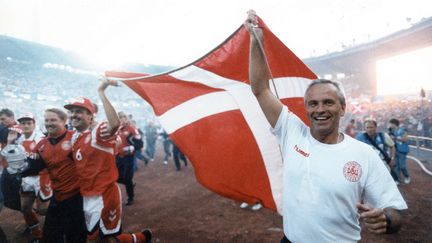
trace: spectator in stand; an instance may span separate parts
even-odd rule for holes
[[[407,155],[409,152],[408,135],[404,127],[400,126],[400,120],[393,118],[389,121],[390,125],[389,132],[391,137],[396,143],[396,166],[395,170],[398,181],[400,182],[400,173],[402,172],[404,178],[403,182],[406,184],[409,184],[411,180],[409,174],[408,169],[406,165]]]

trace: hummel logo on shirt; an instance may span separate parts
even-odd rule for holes
[[[294,147],[295,151],[299,153],[303,156],[305,157],[309,157],[310,153],[308,153],[301,149],[296,145]]]

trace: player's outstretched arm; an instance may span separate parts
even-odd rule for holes
[[[110,134],[114,134],[116,132],[120,125],[120,121],[116,111],[109,100],[106,96],[105,91],[108,86],[118,86],[117,81],[113,80],[109,80],[105,77],[104,76],[100,78],[100,84],[98,88],[98,93],[103,105],[106,115],[108,122],[108,126],[107,130]]]
[[[266,63],[264,54],[260,47],[259,43],[264,43],[264,37],[262,29],[258,26],[258,19],[254,10],[248,11],[248,16],[244,24],[245,28],[249,31],[250,35],[249,70],[249,75],[252,91],[256,97],[267,119],[273,128],[276,124],[277,120],[282,110],[282,104],[279,100],[271,91],[269,85],[269,71]]]

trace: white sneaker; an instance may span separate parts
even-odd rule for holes
[[[256,203],[256,204],[251,207],[251,208],[253,211],[257,211],[261,209],[262,207],[263,206],[259,203]]]
[[[149,160],[152,162],[154,162],[154,159],[152,158]]]
[[[164,160],[166,161],[163,161],[163,164],[166,165],[168,164],[168,161]]]
[[[249,206],[248,203],[244,202],[240,205],[241,206],[239,207],[243,209],[248,207]]]
[[[399,181],[395,181],[395,183],[398,187],[400,184],[400,182]]]
[[[404,184],[409,184],[411,180],[410,177],[406,177],[405,179],[404,177]]]

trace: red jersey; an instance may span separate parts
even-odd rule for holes
[[[72,160],[71,155],[72,150],[71,139],[74,131],[65,131],[64,134],[57,138],[53,138],[49,136],[42,139],[35,147],[34,152],[37,153],[44,162],[50,176],[55,198],[60,201],[67,199],[79,192],[79,181],[77,180],[78,176],[74,161]]]
[[[27,157],[34,150],[37,144],[43,137],[39,134],[35,132],[33,132],[31,136],[29,138],[25,138],[23,134],[21,138],[23,139],[21,144],[22,144],[25,149],[26,153],[27,151]]]
[[[22,144],[25,149],[26,152],[28,157],[32,151],[34,151],[35,148],[37,144],[43,137],[43,136],[38,133],[34,131],[30,137],[28,138],[24,138],[26,137],[22,136],[23,139]],[[43,178],[41,179],[44,183],[45,184],[50,184],[50,180],[48,171],[49,170],[45,169],[38,174]],[[41,186],[42,188],[42,183]]]
[[[133,137],[137,139],[141,139],[141,136],[138,131],[134,126],[127,124],[128,125],[123,125],[118,129],[117,134],[118,137],[120,142],[117,146],[118,152],[118,156],[123,157],[129,155],[133,155],[133,151],[123,149],[126,147],[133,145],[130,138]]]
[[[80,181],[80,191],[83,196],[90,196],[101,195],[109,185],[117,181],[118,177],[118,171],[115,162],[115,142],[116,136],[101,136],[108,123],[104,122],[98,124],[93,130],[89,130],[82,132],[75,131],[74,137],[72,141],[73,147],[73,155]]]

